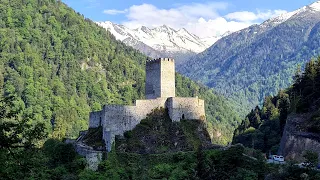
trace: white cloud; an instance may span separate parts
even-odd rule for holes
[[[244,11],[240,12],[235,12],[228,14],[225,16],[227,19],[240,21],[244,22],[248,22],[257,20],[258,19],[256,14],[252,12]]]
[[[269,18],[277,16],[281,14],[286,13],[286,11],[282,10],[275,10],[259,11],[258,9],[257,13],[247,11],[235,12],[227,14],[225,17],[230,20],[234,20],[243,22],[247,22],[263,20],[269,19]]]
[[[196,3],[175,5],[175,7],[165,9],[157,7],[151,4],[134,5],[124,10],[107,10],[108,14],[126,13],[127,20],[121,23],[130,28],[137,28],[141,26],[154,27],[160,26],[164,24],[177,29],[184,28],[200,37],[209,37],[223,34],[228,31],[233,32],[247,27],[253,24],[257,23],[286,12],[282,10],[268,10],[264,11],[256,10],[256,12],[243,11],[241,12],[234,12],[223,16],[219,14],[220,11],[227,10],[230,4],[222,2],[212,2],[210,3]]]
[[[111,15],[122,14],[126,13],[127,11],[127,9],[123,10],[110,9],[108,10],[104,10],[103,13]]]

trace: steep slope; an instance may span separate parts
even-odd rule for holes
[[[303,127],[310,122],[310,119],[312,119],[312,113],[307,113],[305,114],[292,114],[292,115],[288,117],[286,125],[284,129],[284,132],[281,139],[279,151],[278,152],[282,155],[288,160],[295,160],[300,162],[304,162],[304,157],[303,159],[304,152],[305,154],[307,150],[314,152],[315,152],[320,155],[320,133],[315,133],[306,131],[306,129],[300,129],[296,127]],[[317,116],[318,117],[320,115],[313,114],[313,116]]]
[[[210,46],[216,41],[220,38],[220,36],[201,39],[195,35],[190,33],[185,29],[176,30],[165,25],[151,29],[147,27],[143,26],[139,28],[135,29],[130,29],[122,25],[115,24],[111,22],[107,21],[105,22],[97,22],[97,24],[109,31],[119,40],[123,42],[127,45],[132,47],[151,57],[156,58],[162,56],[172,57],[177,60],[178,64],[189,57],[203,51]]]
[[[89,112],[100,110],[104,104],[130,104],[136,99],[144,98],[145,66],[146,56],[117,40],[109,32],[77,13],[60,1],[51,0],[33,1],[24,1],[16,0],[10,1],[0,0],[0,91],[3,96],[17,96],[13,110],[22,110],[22,117],[31,119],[35,122],[45,122],[50,137],[61,139],[65,137],[74,137],[78,135],[79,130],[87,129]],[[237,117],[227,101],[207,88],[199,85],[184,77],[177,75],[177,94],[181,96],[189,96],[198,95],[208,102],[206,106],[209,121],[213,124],[223,124],[219,126],[213,125],[218,130],[223,132],[223,138],[230,140],[233,128],[237,123]]]
[[[205,149],[212,148],[211,140],[207,131],[206,126],[204,122],[200,120],[183,120],[180,122],[172,122],[166,109],[156,109],[148,115],[148,117],[144,119],[133,129],[124,133],[124,137],[116,138],[116,142],[115,144],[117,151],[124,152],[144,154],[156,154],[177,152],[186,151],[196,151],[200,146]]]
[[[271,151],[274,154],[279,153],[285,156],[285,158],[300,161],[304,161],[303,155],[308,151],[312,151],[320,155],[320,109],[320,56],[316,61],[312,60],[306,64],[304,73],[298,72],[295,76],[293,85],[284,91],[281,91],[277,96],[271,97],[266,97],[262,108],[257,107],[249,113],[239,127],[236,129],[233,143],[241,143],[248,147],[250,147],[261,150],[267,153]]]
[[[261,103],[266,95],[275,94],[280,89],[286,87],[291,83],[294,72],[298,64],[303,64],[312,57],[320,53],[320,7],[320,2],[317,2],[297,10],[266,21],[259,25],[255,25],[237,32],[231,34],[221,39],[208,49],[181,66],[178,71],[187,76],[195,80],[203,82],[210,87],[214,87],[217,91],[237,101],[240,106],[247,110],[251,108],[255,105]]]

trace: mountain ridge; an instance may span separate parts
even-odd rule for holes
[[[147,56],[117,40],[113,35],[89,19],[85,18],[61,2],[49,0],[35,1],[23,1],[16,0],[0,2],[0,60],[0,97],[12,96],[17,97],[12,108],[21,109],[21,114],[26,116],[34,122],[43,122],[46,127],[46,131],[51,137],[59,139],[76,137],[80,130],[87,129],[89,112],[102,110],[103,105],[108,104],[131,105],[135,99],[144,99],[145,89],[145,68]],[[196,95],[206,100],[207,119],[213,123],[216,130],[225,134],[220,137],[225,142],[231,139],[233,129],[237,123],[238,119],[230,106],[229,102],[206,87],[196,83],[176,73],[176,90],[177,96],[192,97]],[[7,14],[8,9],[13,13]],[[211,132],[214,133],[213,127]]]
[[[237,101],[240,106],[247,110],[251,109],[254,105],[261,104],[265,95],[276,94],[278,90],[287,87],[291,83],[294,72],[297,67],[320,53],[319,45],[320,33],[319,23],[320,15],[320,2],[318,1],[308,6],[305,6],[295,11],[284,14],[266,21],[259,25],[253,25],[249,27],[231,34],[218,40],[216,43],[205,51],[192,58],[186,63],[181,65],[177,70],[181,73],[195,80],[214,88],[219,92]]]
[[[127,28],[126,26],[113,23],[109,21],[104,22],[95,22],[100,26],[111,32],[117,39],[123,42],[127,45],[132,47],[140,51],[145,54],[154,58],[163,57],[171,57],[175,58],[178,64],[183,62],[190,57],[199,53],[203,51],[209,47],[217,40],[226,35],[227,33],[220,36],[216,36],[201,38],[189,32],[184,28],[176,30],[166,25],[159,26],[154,28],[149,28],[144,26],[134,29]]]

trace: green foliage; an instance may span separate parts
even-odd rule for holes
[[[71,163],[74,159],[75,161],[76,153],[72,145],[70,144],[60,143],[62,142],[49,140],[44,144],[45,153],[50,157],[51,157],[53,165],[62,164],[66,164]]]
[[[18,98],[19,104],[23,109],[24,113],[34,121],[43,119],[47,127],[53,126],[47,129],[51,137],[59,139],[66,137],[74,137],[78,135],[79,130],[87,128],[88,115],[91,110],[99,110],[105,103],[130,104],[135,99],[142,98],[144,86],[143,82],[144,76],[143,67],[145,56],[117,41],[112,35],[96,25],[91,21],[79,15],[60,1],[43,0],[45,1],[1,1],[0,10],[0,17],[8,17],[8,9],[10,17],[7,23],[0,31],[0,37],[1,74],[4,78],[4,96],[14,95]]]
[[[280,143],[281,138],[284,126],[287,118],[290,102],[288,93],[284,91],[280,91],[278,95],[273,97],[266,97],[262,108],[261,110],[258,106],[250,112],[240,126],[235,130],[234,135],[233,143],[241,143],[246,146],[253,148],[258,149],[264,152],[267,152]]]
[[[45,159],[42,154],[37,152],[39,151],[36,148],[46,136],[45,129],[43,123],[37,122],[33,122],[27,117],[23,116],[19,116],[21,113],[21,109],[15,108],[13,104],[17,102],[15,97],[9,96],[11,97],[0,98],[0,160],[1,158],[0,164],[1,168],[0,173],[0,177],[7,179],[22,179],[27,175],[31,177],[42,177],[42,174],[35,173],[36,169],[43,170],[42,164]]]
[[[6,97],[12,95],[18,97],[13,108],[20,108],[24,111],[21,115],[30,117],[33,122],[43,122],[50,137],[58,139],[69,138],[75,138],[80,130],[87,129],[89,112],[101,110],[102,106],[106,104],[130,104],[136,99],[144,98],[145,66],[146,56],[116,40],[111,34],[88,19],[77,13],[60,1],[49,0],[35,1],[1,0],[0,7],[0,85],[3,89],[3,93]],[[225,99],[214,94],[211,90],[177,74],[177,94],[181,96],[193,96],[198,95],[206,100],[207,119],[223,134],[223,139],[216,142],[225,143],[231,139],[233,130],[239,120]]]
[[[211,147],[211,140],[207,131],[204,123],[199,120],[181,120],[181,122],[173,122],[170,118],[166,109],[160,108],[155,109],[132,130],[124,133],[124,137],[116,137],[116,149],[121,152],[125,152],[145,154],[154,154],[174,152],[181,151],[189,151],[196,150],[199,146],[203,146],[207,148]]]
[[[208,127],[208,131],[212,139],[213,143],[226,145],[229,141],[230,143],[233,136],[233,132],[240,122],[240,119],[234,105],[227,99],[222,96],[217,95],[217,93],[211,89],[210,89],[203,85],[199,85],[193,81],[188,78],[184,77],[179,74],[176,74],[176,86],[177,96],[185,97],[189,97],[200,96],[198,97],[205,100],[206,119],[209,121]]]
[[[318,157],[319,157],[318,153],[310,151],[306,151],[303,156],[305,158],[305,162],[308,168],[312,168],[317,166],[318,164]]]
[[[268,175],[268,179],[283,180],[302,180],[306,179],[315,180],[319,179],[320,175],[320,174],[318,171],[307,168],[299,168],[298,166],[291,163],[289,163],[281,167],[280,168],[281,169],[277,171],[273,171]],[[279,168],[280,167],[276,167],[278,170]]]
[[[199,81],[210,87],[214,88],[218,92],[233,100],[237,106],[237,110],[245,114],[256,105],[262,105],[265,96],[276,95],[280,89],[286,88],[292,84],[294,80],[295,69],[299,65],[303,65],[313,57],[320,55],[320,26],[317,19],[311,11],[302,15],[296,16],[276,26],[263,24],[251,26],[236,33],[230,35],[223,38],[205,51],[199,54],[185,63],[178,67],[178,71],[194,80]],[[315,71],[311,69],[310,73]],[[311,74],[310,78],[314,77]]]
[[[264,175],[268,168],[263,161],[254,160],[246,157],[243,154],[245,149],[241,146],[234,146],[224,151],[218,150],[206,150],[198,149],[197,152],[183,152],[159,154],[146,154],[116,153],[117,161],[112,168],[114,173],[120,171],[128,176],[125,178],[132,179],[207,179],[236,179],[239,177],[243,177],[248,178],[253,177],[256,179],[263,179]],[[107,164],[115,161],[111,158],[102,164]],[[99,170],[99,174],[103,176],[106,171],[104,169],[103,171]],[[112,176],[104,176],[108,178]]]
[[[105,143],[103,139],[103,128],[104,127],[100,126],[97,128],[89,128],[85,136],[83,137],[82,141],[86,144],[95,149],[105,149]]]
[[[318,133],[320,132],[320,123],[319,119],[320,115],[319,111],[320,103],[320,57],[316,60],[312,60],[305,65],[305,72],[302,73],[299,66],[294,77],[294,82],[291,87],[284,91],[280,91],[277,95],[272,97],[270,96],[266,97],[261,110],[258,106],[248,114],[240,126],[236,130],[235,129],[233,143],[241,143],[248,147],[256,148],[266,152],[270,150],[275,151],[280,141],[286,122],[288,114],[293,113],[304,113],[308,112],[314,115],[305,123],[299,126],[299,131]]]

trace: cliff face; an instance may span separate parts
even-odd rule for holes
[[[305,151],[309,150],[315,152],[316,152],[320,155],[320,134],[306,132],[303,130],[305,125],[310,118],[312,117],[312,113],[307,113],[305,114],[292,114],[288,117],[287,121],[281,141],[280,145],[279,154],[283,155],[284,156],[286,160],[294,160],[303,162],[302,161],[304,160],[303,155]]]

